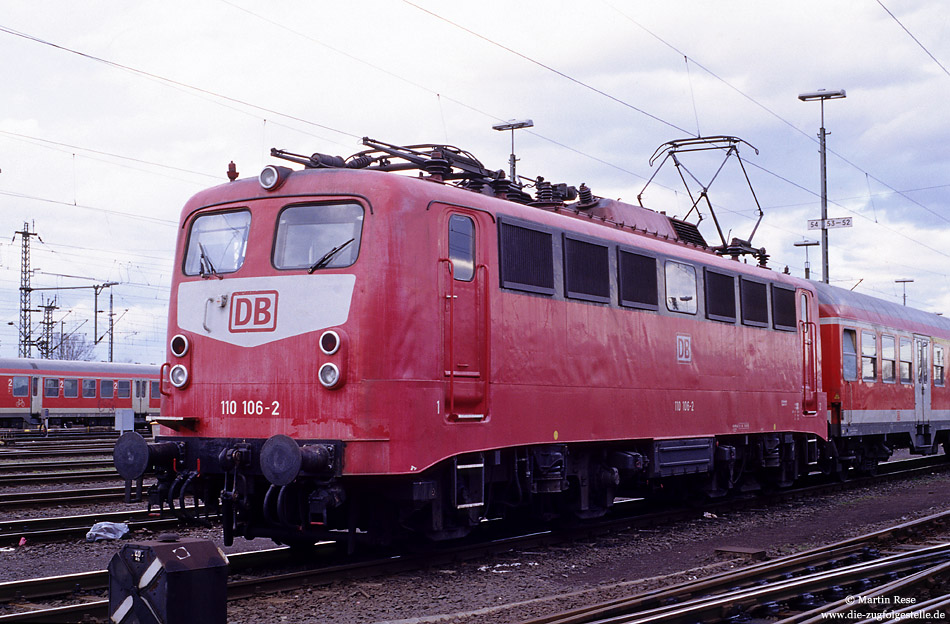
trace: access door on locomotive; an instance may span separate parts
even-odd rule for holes
[[[442,357],[445,385],[445,412],[450,421],[478,422],[488,419],[489,356],[489,322],[489,272],[486,263],[486,233],[491,231],[491,216],[484,212],[441,204],[435,204],[441,211],[440,227],[439,290],[441,302]]]

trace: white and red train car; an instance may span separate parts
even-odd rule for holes
[[[806,472],[843,470],[880,451],[889,432],[868,429],[851,444],[829,429],[829,397],[822,384],[835,378],[821,348],[831,327],[820,320],[822,292],[817,284],[711,253],[694,227],[650,210],[592,196],[585,187],[575,202],[572,189],[539,181],[537,199],[454,148],[435,146],[398,147],[369,142],[374,148],[349,158],[289,156],[307,168],[267,167],[258,179],[236,180],[195,195],[183,209],[169,311],[169,351],[162,378],[164,432],[152,445],[130,433],[115,448],[116,468],[129,479],[156,470],[155,499],[182,507],[190,495],[222,507],[225,535],[268,536],[287,543],[309,543],[340,530],[389,537],[406,530],[441,538],[462,535],[483,520],[514,514],[596,516],[608,510],[617,495],[678,491],[716,495],[764,484],[787,485]],[[913,441],[918,452],[929,452],[946,440],[947,430],[930,429],[930,448]],[[417,177],[393,174],[408,167],[424,171]]]
[[[0,359],[0,427],[19,429],[32,427],[113,426],[115,422],[115,410],[121,408],[132,409],[137,422],[143,423],[148,419],[158,415],[160,408],[159,367],[150,365],[80,361],[36,359]]]
[[[946,357],[950,350],[950,319],[865,295],[816,283],[819,298],[823,352],[823,387],[829,397],[829,436],[838,440],[841,452],[853,458],[854,464],[871,470],[876,463],[889,457],[893,447],[908,448],[922,454],[934,452],[936,443],[947,444],[947,432],[950,428],[950,391],[946,376]]]

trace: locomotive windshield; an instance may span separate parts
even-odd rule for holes
[[[246,210],[229,212],[208,214],[197,217],[192,224],[184,266],[184,274],[189,275],[199,275],[206,277],[217,274],[235,272],[243,265],[250,222],[250,212]]]
[[[358,257],[364,213],[362,205],[354,203],[339,204],[296,205],[285,208],[279,216],[273,259],[274,266],[279,269],[307,269],[311,272],[324,268],[340,268],[352,265]]]

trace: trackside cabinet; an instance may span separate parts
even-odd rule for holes
[[[110,622],[117,624],[225,624],[228,618],[226,609],[228,564],[227,558],[210,540],[182,539],[172,536],[164,540],[125,544],[108,565]]]

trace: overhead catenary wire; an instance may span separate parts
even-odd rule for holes
[[[637,174],[633,172],[613,164],[603,159],[599,159],[598,162],[601,162],[607,165],[618,168],[620,170],[628,172],[626,173],[630,173],[633,175],[637,175]],[[554,141],[552,141],[554,140],[550,141],[555,144],[558,144],[569,149],[573,149],[568,147],[562,142]],[[575,149],[574,152],[590,157],[592,157],[588,154],[584,154],[586,153]],[[687,63],[688,63],[690,59],[684,55],[684,58],[687,58]],[[227,4],[234,6],[233,3],[228,2]],[[803,188],[803,190],[807,190],[809,189],[804,189],[804,187],[799,186],[799,188]],[[786,179],[779,176],[777,176],[781,179]],[[350,136],[356,136],[351,134]],[[901,193],[898,191],[893,191],[896,192]],[[698,65],[700,64],[696,63],[694,63]],[[753,166],[755,166],[754,164],[753,162]],[[811,193],[811,191],[808,191],[809,192]],[[544,139],[547,140],[549,139]]]

